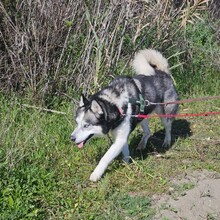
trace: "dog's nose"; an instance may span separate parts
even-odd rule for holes
[[[71,140],[75,142],[76,139],[75,136],[71,135],[70,138]]]

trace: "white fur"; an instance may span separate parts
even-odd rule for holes
[[[128,138],[128,137],[130,133],[130,126],[129,121],[130,123],[130,118],[129,114],[131,114],[132,110],[131,111],[131,106],[129,103],[128,108],[128,116],[126,116],[125,120],[121,123],[119,127],[115,128],[112,132],[112,133],[114,137],[114,142],[109,149],[101,159],[99,163],[93,172],[90,176],[90,180],[94,182],[98,181],[101,177],[110,163],[122,152],[123,152],[124,156],[124,160],[127,161],[129,160]]]
[[[128,138],[131,131],[130,119],[132,112],[132,107],[129,101],[129,97],[135,97],[135,91],[129,88],[123,80],[118,84],[113,84],[117,90],[120,94],[120,97],[118,94],[114,93],[112,89],[107,87],[107,88],[99,92],[99,97],[115,105],[120,109],[125,105],[127,105],[126,115],[120,125],[111,131],[114,139],[114,142],[102,158],[90,176],[90,180],[95,182],[100,179],[110,163],[122,152],[124,161],[127,162],[129,161],[129,155]],[[161,70],[167,74],[170,74],[169,70],[169,66],[167,60],[163,57],[161,53],[155,50],[151,49],[146,49],[138,52],[135,57],[132,65],[137,74],[141,74],[149,76],[156,74],[155,69]],[[83,111],[76,118],[77,123],[77,127],[72,134],[72,139],[77,143],[83,142],[85,140],[91,135],[89,134],[103,135],[101,126],[85,126],[86,121],[84,118],[85,115]],[[145,149],[148,140],[150,136],[150,130],[148,126],[148,122],[146,118],[141,123],[142,128],[144,132],[143,136],[137,148],[141,150]],[[172,120],[168,119],[161,119],[166,131],[166,133],[163,146],[166,147],[170,145],[171,141],[171,126]],[[91,104],[91,108],[93,112],[97,112],[97,114],[101,114],[103,110],[99,105],[99,103],[93,100]],[[140,91],[142,91],[141,84],[140,80],[134,79],[135,82]],[[81,97],[80,106],[83,107],[85,98]],[[161,114],[161,108],[154,109],[157,114]],[[155,66],[154,69],[151,65]]]
[[[92,126],[92,125],[88,127],[84,127],[85,123],[84,119],[83,121],[84,116],[84,112],[81,112],[76,119],[77,125],[77,127],[76,127],[71,135],[72,136],[76,137],[75,142],[78,143],[82,142],[89,137],[89,135],[93,134],[98,135],[103,135],[102,130],[100,126]]]
[[[93,100],[91,103],[91,109],[94,113],[95,112],[99,114],[102,114],[103,113],[102,109],[99,104],[98,104],[96,100]]]
[[[134,59],[132,65],[137,74],[148,75],[146,76],[155,75],[155,71],[153,67],[149,64],[155,65],[156,67],[156,69],[160,70],[168,74],[170,74],[169,67],[169,65],[166,59],[167,58],[164,58],[160,52],[152,49],[143,49],[145,50],[141,50],[136,54]]]

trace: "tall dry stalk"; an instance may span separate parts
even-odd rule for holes
[[[174,3],[168,0],[164,1],[160,0],[150,1],[111,0],[107,1],[101,0],[90,1],[70,0],[66,1],[60,0],[55,1],[51,0],[19,0],[13,3],[15,6],[12,10],[5,6],[5,1],[0,1],[0,14],[3,19],[0,20],[0,83],[2,90],[7,91],[13,90],[18,91],[31,92],[33,95],[41,98],[48,94],[53,94],[58,91],[65,92],[70,88],[74,88],[76,94],[80,89],[88,93],[98,89],[105,82],[115,76],[124,72],[136,50],[143,47],[152,47],[164,50],[174,45],[172,38],[179,31],[171,28],[178,15],[184,24],[192,18],[192,13],[190,13],[190,18],[188,11],[196,12],[193,18],[200,18],[197,14],[199,8],[203,6],[207,1],[196,0],[194,5],[188,6],[188,0],[184,0],[179,7],[175,7]]]

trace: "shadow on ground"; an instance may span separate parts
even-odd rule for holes
[[[133,137],[130,142],[130,155],[135,158],[136,157],[141,157],[142,159],[146,159],[149,154],[160,153],[164,153],[170,149],[180,137],[184,139],[188,137],[192,134],[190,127],[190,122],[184,119],[174,120],[172,127],[172,139],[171,146],[168,148],[163,148],[162,146],[164,139],[165,135],[165,131],[166,130],[162,129],[154,133],[149,139],[145,150],[141,151],[136,149],[137,146],[141,139],[142,135],[142,133]]]

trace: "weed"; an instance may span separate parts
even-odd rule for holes
[[[0,213],[1,219],[151,219],[155,212],[151,205],[150,197],[154,194],[167,193],[171,185],[171,178],[191,170],[205,169],[220,172],[219,135],[220,137],[219,116],[178,119],[174,121],[172,131],[172,145],[170,149],[163,149],[164,130],[158,119],[150,119],[151,135],[145,151],[141,152],[137,151],[136,147],[142,135],[138,128],[132,134],[130,140],[131,164],[126,164],[118,158],[109,166],[103,178],[97,183],[92,183],[88,180],[92,171],[109,146],[109,141],[104,138],[94,139],[90,142],[83,149],[79,149],[71,142],[69,137],[74,127],[73,116],[73,105],[68,101],[54,97],[53,89],[58,90],[70,91],[69,87],[79,88],[71,92],[71,96],[78,97],[83,81],[87,91],[92,91],[109,82],[111,78],[124,72],[133,74],[127,66],[134,50],[133,46],[144,47],[155,46],[162,49],[170,58],[169,62],[173,68],[173,73],[180,98],[197,97],[212,95],[219,95],[220,88],[219,73],[219,46],[215,40],[215,32],[205,14],[204,19],[193,24],[187,24],[182,31],[177,31],[179,23],[175,18],[170,26],[170,20],[161,19],[160,14],[153,15],[155,7],[150,4],[143,8],[141,1],[138,6],[132,5],[133,14],[138,26],[127,22],[129,18],[124,18],[128,11],[122,4],[114,5],[102,9],[109,12],[107,18],[101,13],[102,5],[95,1],[98,6],[94,11],[98,13],[97,17],[90,17],[92,5],[88,5],[87,18],[83,15],[80,23],[85,29],[81,30],[76,24],[75,30],[72,25],[79,21],[60,19],[59,26],[64,20],[64,25],[60,30],[74,29],[76,33],[71,36],[64,32],[66,43],[59,49],[49,45],[52,43],[47,37],[52,36],[50,26],[45,32],[37,31],[46,36],[47,47],[43,44],[43,50],[37,51],[39,40],[34,41],[29,45],[24,43],[23,37],[14,37],[24,28],[36,26],[25,24],[30,21],[22,14],[22,27],[13,29],[16,33],[7,35],[4,31],[5,45],[8,36],[12,39],[20,39],[24,45],[16,44],[11,40],[12,47],[7,47],[8,56],[3,56],[2,61],[5,71],[8,75],[1,75],[2,85],[20,86],[19,92],[24,90],[26,96],[13,95],[9,96],[0,94]],[[210,111],[219,111],[220,99],[209,101],[184,104],[180,106],[180,113],[194,113]],[[28,47],[26,51],[33,51],[35,70],[40,74],[27,75],[27,68],[31,70],[30,54],[19,52],[16,57],[17,45]],[[35,105],[39,107],[40,103],[45,103],[48,107],[67,113],[63,115],[45,111],[41,108],[29,108],[23,104]],[[32,89],[36,92],[42,93],[46,91],[50,94],[46,100],[33,100],[27,91]],[[191,184],[182,184],[175,190],[180,194],[194,186]],[[7,30],[11,34],[12,21],[8,17],[2,20],[10,23]],[[151,23],[151,28],[142,24],[147,24],[149,18],[156,18]],[[156,10],[165,13],[167,8],[162,9],[159,3]],[[64,84],[64,88],[58,87],[54,79]],[[215,214],[208,214],[207,219],[215,219]],[[107,30],[103,30],[103,21],[109,25]],[[141,21],[137,15],[139,9],[143,15]],[[46,59],[40,67],[37,62],[42,59]],[[40,82],[33,80],[36,75],[39,76]],[[90,28],[86,31],[86,18]],[[22,7],[26,8],[28,4],[20,3]],[[78,14],[85,13],[82,7]],[[38,7],[28,9],[30,13]],[[146,11],[152,15],[145,17]],[[19,68],[13,67],[9,66],[18,64]],[[46,10],[52,10],[47,4]],[[118,15],[114,20],[114,12]],[[117,23],[109,23],[112,19]],[[69,14],[63,13],[63,18]],[[52,24],[55,19],[49,19]],[[53,65],[48,65],[50,59]],[[132,30],[137,33],[134,37]],[[169,33],[170,27],[174,30]],[[67,51],[62,53],[66,47]],[[28,87],[23,88],[28,83]]]
[[[148,143],[146,151],[140,153],[135,150],[136,143],[140,140],[140,133],[138,129],[133,133],[130,142],[132,162],[128,165],[119,160],[115,160],[108,168],[104,178],[98,183],[90,183],[88,179],[90,174],[109,145],[109,141],[104,138],[94,139],[81,150],[77,149],[70,141],[69,136],[73,128],[72,121],[72,105],[67,103],[60,106],[57,110],[68,113],[65,116],[34,109],[24,108],[18,98],[6,99],[1,96],[1,123],[0,130],[1,134],[0,167],[1,178],[0,183],[0,202],[1,218],[6,219],[25,219],[29,218],[40,219],[61,218],[70,219],[123,219],[127,217],[139,219],[150,219],[154,212],[149,197],[155,193],[167,192],[170,186],[169,178],[187,170],[200,169],[206,169],[220,172],[219,156],[219,117],[190,118],[186,120],[176,120],[173,127],[173,139],[172,148],[165,152],[161,148],[164,132],[158,119],[152,119],[150,125],[153,134]],[[187,111],[202,111],[207,110],[203,103],[197,103],[187,105]],[[219,105],[219,101],[212,100],[205,103],[210,109],[214,109]],[[177,191],[181,193],[194,186],[189,184],[183,184]],[[185,105],[179,110],[185,112]],[[162,156],[153,156],[158,154]]]
[[[119,214],[121,212],[125,217],[127,216],[131,218],[142,219],[152,219],[153,213],[154,215],[154,210],[151,208],[150,207],[151,204],[149,198],[142,196],[132,196],[126,195],[116,199],[117,202],[115,202],[115,209],[118,210]]]

